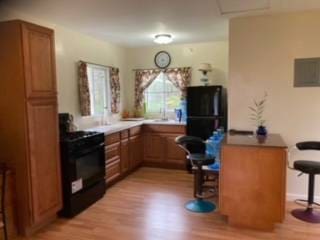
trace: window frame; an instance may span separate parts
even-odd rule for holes
[[[161,107],[157,113],[157,111],[151,112],[153,111],[147,111],[147,105],[145,110],[147,115],[152,116],[159,116],[163,114],[163,111],[165,111],[165,114],[168,118],[168,115],[173,116],[175,112],[172,110],[167,108],[167,104],[168,94],[173,93],[177,93],[179,97],[181,97],[181,93],[180,89],[175,86],[169,79],[167,75],[164,73],[162,71],[144,92],[144,96],[146,104],[147,104],[148,95],[153,94],[162,94],[162,102]],[[149,92],[148,91],[148,90],[157,79],[160,75],[164,75],[161,78],[163,86],[163,87],[162,91],[156,92],[157,91]],[[174,88],[175,89],[177,90],[173,91],[166,91],[166,81],[170,82]]]
[[[102,116],[106,113],[110,113],[111,111],[111,95],[110,76],[110,69],[107,67],[90,63],[90,64],[87,65],[87,70],[88,82],[89,86],[90,100],[91,116]],[[95,109],[93,97],[93,84],[94,76],[93,78],[94,70],[103,70],[105,75],[104,84],[105,91],[104,92],[104,108],[103,113],[95,113],[94,111]],[[90,73],[91,71],[91,75],[90,77]]]

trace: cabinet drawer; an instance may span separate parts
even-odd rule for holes
[[[119,158],[118,160],[114,161],[111,163],[106,165],[106,182],[108,183],[113,180],[120,176],[121,171],[120,160]]]
[[[120,141],[120,133],[118,132],[116,133],[115,133],[105,136],[105,143],[106,145],[110,145],[112,144]]]
[[[159,125],[149,124],[151,125],[146,125],[144,126],[144,130],[145,132],[154,133],[164,133],[181,134],[185,134],[185,126],[183,125]]]
[[[136,127],[130,128],[129,132],[130,130],[130,136],[133,136],[141,134],[141,130],[142,132],[141,127],[142,126],[138,126]]]
[[[112,161],[115,157],[119,158],[120,156],[120,144],[119,142],[111,145],[106,146],[105,148],[105,152],[106,162],[108,162]]]
[[[121,131],[120,135],[121,133],[121,139],[125,139],[129,137],[129,130],[124,130],[122,131]]]

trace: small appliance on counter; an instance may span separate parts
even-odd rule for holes
[[[106,190],[105,179],[105,162],[104,139],[104,135],[103,133],[84,131],[72,131],[74,128],[73,118],[71,114],[63,113],[59,115],[60,136],[61,158],[63,197],[63,208],[60,213],[61,216],[68,217],[72,217],[79,213],[104,196]]]

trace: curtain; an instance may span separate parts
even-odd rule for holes
[[[144,92],[147,87],[154,81],[159,74],[160,74],[161,70],[155,69],[153,70],[138,70],[136,71],[135,80],[135,106],[136,110],[142,109],[144,102]]]
[[[119,69],[117,68],[110,67],[110,79],[111,97],[111,112],[114,113],[119,113],[120,107],[120,86]]]
[[[169,69],[165,71],[165,73],[174,86],[178,88],[181,92],[181,97],[184,98],[186,97],[186,92],[187,88],[190,84],[191,80],[192,71],[191,67],[187,67],[185,68],[179,68]]]
[[[89,89],[89,85],[87,73],[87,63],[80,61],[78,67],[79,86],[80,102],[80,111],[82,116],[87,116],[91,115],[90,93]]]

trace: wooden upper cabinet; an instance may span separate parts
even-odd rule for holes
[[[23,47],[24,63],[26,83],[26,94],[28,98],[47,97],[53,97],[57,95],[55,76],[55,62],[54,35],[52,30],[35,25],[27,23],[22,23],[22,37]]]
[[[50,216],[54,216],[58,210],[60,210],[62,206],[61,185],[59,151],[57,105],[56,100],[38,100],[36,101],[30,101],[27,103],[28,121],[28,126],[30,173],[31,194],[32,222],[36,224],[41,222]]]

